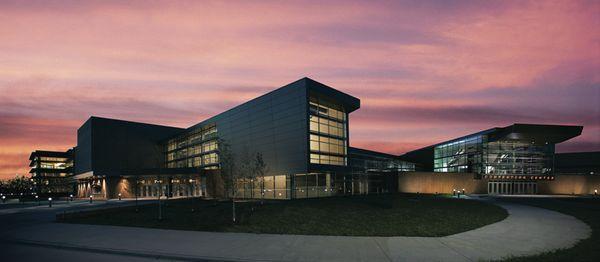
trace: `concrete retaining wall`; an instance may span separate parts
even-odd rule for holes
[[[596,175],[562,175],[564,176],[557,175],[554,181],[542,181],[538,182],[538,190],[539,194],[567,194],[584,195],[593,194],[595,189],[600,190],[600,176]]]
[[[473,193],[482,194],[487,193],[487,180],[474,180],[474,173],[457,173],[423,172],[401,172],[398,176],[398,192],[413,193],[419,192],[422,193],[452,193],[453,189],[461,190],[464,188],[467,193]]]
[[[453,189],[461,190],[464,188],[467,193],[486,194],[488,181],[487,179],[475,180],[473,173],[458,173],[424,172],[403,172],[398,175],[398,191],[406,193],[452,193]],[[580,175],[558,175],[554,181],[537,181],[538,194],[565,194],[586,195],[593,194],[595,189],[600,190],[600,176]]]

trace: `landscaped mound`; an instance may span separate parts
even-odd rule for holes
[[[162,211],[162,220],[158,222],[158,207],[156,203],[139,207],[139,212],[135,213],[135,207],[127,207],[70,215],[63,219],[65,222],[78,223],[143,227],[207,231],[318,235],[359,236],[444,236],[466,231],[500,221],[507,217],[507,212],[500,207],[484,202],[427,195],[378,195],[370,196],[337,197],[286,201],[266,202],[263,206],[256,202],[241,202],[236,204],[239,223],[235,224],[231,222],[232,213],[231,202],[218,202],[195,199],[182,199],[163,202]],[[195,212],[190,212],[194,206]]]

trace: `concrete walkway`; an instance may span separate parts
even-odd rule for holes
[[[0,239],[15,244],[40,246],[108,254],[115,254],[156,259],[185,260],[277,261],[468,261],[491,260],[515,256],[531,255],[559,248],[569,248],[577,242],[590,236],[591,230],[587,225],[573,217],[549,210],[516,204],[498,203],[511,214],[503,221],[470,231],[445,237],[432,238],[428,237],[362,237],[316,236],[199,232],[108,226],[47,223],[0,233]],[[470,219],[466,213],[464,219]]]

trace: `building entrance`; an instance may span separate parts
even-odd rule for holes
[[[519,182],[503,181],[501,182],[488,182],[488,194],[497,195],[504,195],[525,194],[537,194],[537,182]]]

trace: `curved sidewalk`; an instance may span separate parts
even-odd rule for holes
[[[545,209],[508,203],[498,203],[509,212],[509,216],[503,221],[470,231],[444,237],[369,237],[313,236],[200,232],[125,227],[48,223],[30,227],[24,230],[3,232],[0,236],[3,240],[23,244],[38,245],[70,249],[153,258],[193,260],[274,261],[468,261],[491,260],[515,256],[531,255],[560,248],[569,248],[577,242],[590,236],[591,230],[589,226],[573,217]],[[470,219],[466,213],[464,219]]]

